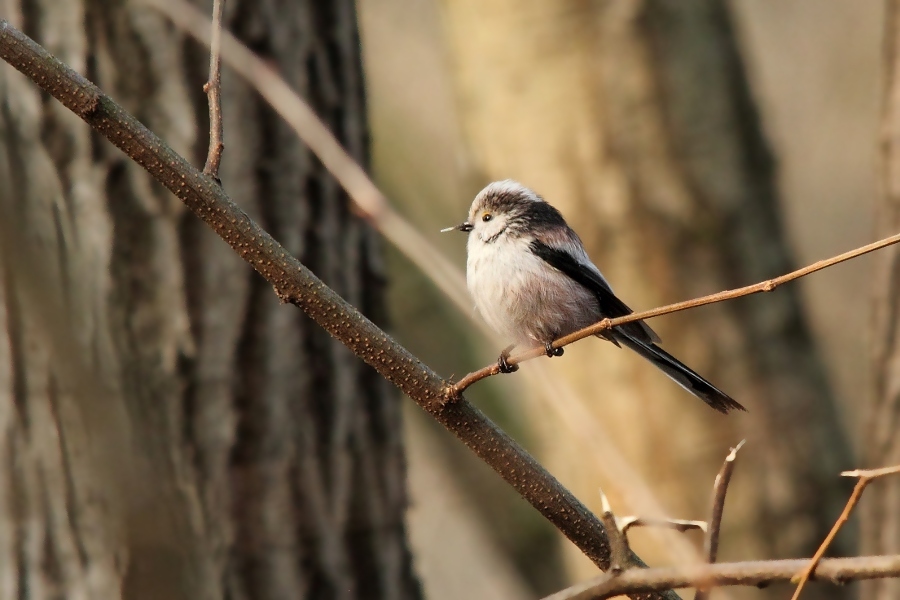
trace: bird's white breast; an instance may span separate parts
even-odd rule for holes
[[[502,235],[488,244],[475,235],[470,235],[468,242],[467,285],[477,310],[489,326],[511,343],[528,346],[540,345],[599,320],[599,307],[596,300],[590,292],[545,262],[529,250],[529,239]]]

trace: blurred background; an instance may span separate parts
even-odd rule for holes
[[[487,181],[510,177],[528,184],[564,211],[617,291],[633,308],[646,308],[751,283],[873,240],[884,17],[882,3],[792,1],[781,3],[687,3],[678,8],[659,3],[435,2],[424,0],[373,0],[359,5],[373,141],[373,173],[409,219],[464,268],[465,236],[433,233],[464,218],[471,199]],[[746,404],[751,412],[722,419],[624,353],[594,340],[569,348],[564,361],[543,361],[553,392],[506,377],[481,383],[468,394],[526,443],[571,490],[597,511],[601,485],[620,514],[663,512],[681,518],[705,519],[713,479],[729,447],[746,437],[726,511],[722,559],[798,556],[812,550],[847,496],[838,470],[856,464],[851,451],[870,387],[870,310],[873,258],[866,257],[726,308],[705,308],[655,320],[667,347]],[[522,524],[529,512],[456,444],[411,409],[407,421],[412,493],[411,532],[421,576],[432,597],[474,597],[468,577],[460,591],[458,572],[484,573],[483,597],[531,597],[590,575],[592,566],[565,542],[553,542],[540,523]],[[403,257],[390,254],[394,282],[389,293],[398,338],[443,373],[460,375],[492,361],[504,342],[485,342]],[[680,543],[698,544],[697,537],[639,531],[633,535],[639,553],[655,564],[695,559]],[[510,565],[510,589],[496,594],[497,565],[471,548],[495,547]],[[678,77],[690,79],[682,90],[659,89]],[[728,591],[734,597],[763,597],[763,591]],[[539,365],[530,362],[514,379],[527,379]],[[853,548],[852,532],[846,533],[844,550]],[[722,35],[724,13],[731,27]]]
[[[596,568],[461,444],[292,307],[281,306],[269,287],[148,175],[5,64],[0,71],[0,424],[5,440],[0,449],[0,597],[534,599],[596,575]],[[225,27],[278,70],[309,103],[411,224],[464,272],[465,237],[438,230],[462,221],[475,194],[489,181],[513,177],[561,209],[620,296],[636,311],[761,281],[869,242],[889,223],[879,216],[879,150],[885,16],[883,3],[731,0],[562,2],[497,0],[227,1]],[[617,514],[707,519],[713,480],[730,448],[744,439],[725,509],[720,561],[812,556],[853,488],[841,470],[897,463],[891,403],[882,401],[872,349],[889,330],[872,309],[896,304],[893,295],[875,294],[878,257],[869,255],[760,295],[657,318],[652,323],[669,350],[749,408],[746,414],[717,415],[632,354],[593,338],[570,346],[562,359],[530,361],[517,374],[482,380],[466,393],[595,512],[603,489]],[[307,266],[442,375],[454,378],[493,362],[507,342],[488,335],[468,307],[452,303],[425,272],[371,229],[328,173],[256,92],[226,68],[223,79],[226,148],[220,176],[227,193]],[[0,0],[1,14],[93,81],[197,166],[206,154],[206,51],[160,13],[138,2]],[[871,490],[829,554],[895,553],[900,522],[889,508],[899,486],[882,481],[883,496]],[[701,561],[701,534],[642,529],[629,535],[636,552],[652,566]],[[807,598],[900,598],[895,582],[811,588]],[[787,587],[715,591],[720,598],[781,598]],[[879,421],[889,443],[871,443]],[[211,1],[192,3],[208,15]]]

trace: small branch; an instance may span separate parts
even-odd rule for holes
[[[555,340],[551,345],[552,349],[559,348],[618,326],[628,323],[763,292],[769,292],[781,285],[815,272],[900,242],[900,233],[881,240],[815,263],[773,279],[736,289],[723,291],[718,293],[649,310],[634,313],[613,319],[604,319],[592,325]],[[460,394],[471,385],[482,379],[500,373],[496,363],[476,371],[470,373],[454,384],[449,392],[451,396]],[[507,363],[511,366],[545,355],[546,351],[542,346],[507,358]]]
[[[708,531],[705,542],[705,551],[708,564],[714,564],[717,558],[720,530],[727,491],[733,471],[737,453],[747,440],[743,440],[734,447],[727,456],[714,482],[711,513]],[[705,600],[709,597],[708,590],[701,586],[697,591],[694,600]]]
[[[789,582],[796,572],[808,564],[809,559],[792,559],[788,560],[755,561],[641,569],[632,569],[617,575],[606,574],[548,596],[543,600],[599,600],[624,594],[694,587],[753,586],[764,587],[776,582]],[[842,585],[850,581],[895,577],[900,576],[900,555],[822,559],[811,579]]]
[[[703,521],[675,519],[661,518],[647,518],[632,516],[617,518],[617,523],[623,534],[627,534],[628,529],[635,527],[645,527],[666,528],[675,530],[681,532],[685,532],[693,530],[707,531],[707,523]]]
[[[632,553],[627,537],[627,531],[632,527],[660,527],[674,529],[681,532],[698,529],[706,532],[706,522],[663,518],[644,518],[633,516],[617,518],[612,511],[609,499],[600,488],[601,510],[600,518],[605,528],[610,545],[610,565],[608,572],[615,575],[634,568],[645,568],[644,564]]]
[[[791,581],[798,584],[791,600],[798,599],[806,583],[812,576],[828,548],[843,525],[849,518],[853,509],[859,501],[864,490],[871,481],[884,476],[900,473],[900,465],[896,466],[870,470],[858,470],[844,472],[840,475],[847,477],[858,477],[857,483],[841,514],[813,557],[804,568],[793,577]]]
[[[213,0],[213,6],[210,53],[210,69],[209,78],[203,88],[208,97],[210,130],[208,154],[203,173],[219,181],[219,168],[224,147],[223,136],[223,124],[221,108],[221,36],[223,8],[225,0]]]
[[[601,489],[599,492],[601,500],[601,510],[600,519],[606,531],[610,547],[610,563],[608,571],[613,574],[618,574],[626,570],[636,567],[645,566],[634,560],[624,529],[620,528],[619,522],[612,511],[608,498]]]

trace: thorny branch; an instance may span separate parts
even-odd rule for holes
[[[632,516],[617,517],[616,522],[623,533],[627,535],[627,531],[633,527],[651,527],[671,529],[680,532],[684,532],[694,530],[707,531],[707,523],[703,521],[690,520],[667,518],[651,518]]]
[[[449,384],[329,288],[238,208],[215,181],[198,171],[98,88],[48,53],[45,49],[0,18],[0,56],[116,145],[186,204],[262,276],[272,284],[278,297],[301,308],[317,323],[449,429],[563,533],[602,570],[609,566],[609,543],[600,521],[519,445],[463,398],[453,404],[443,401]],[[635,593],[632,598],[673,600],[678,597],[672,592]]]
[[[609,540],[610,550],[610,558],[609,573],[618,574],[639,565],[635,563],[627,539],[625,531],[621,528],[612,510],[606,495],[600,489],[601,507],[600,518],[605,528]]]
[[[680,532],[698,529],[706,532],[707,526],[706,522],[677,519],[657,518],[644,518],[635,516],[617,517],[613,512],[608,498],[602,490],[599,490],[601,502],[601,511],[600,518],[606,530],[610,543],[610,563],[609,572],[615,574],[636,567],[640,568],[644,566],[636,561],[627,538],[628,529],[635,527],[659,527],[673,529]]]
[[[604,319],[592,325],[557,339],[551,344],[551,348],[556,349],[615,327],[632,322],[763,292],[769,292],[781,285],[818,271],[900,242],[900,233],[825,260],[820,261],[778,277],[740,288],[721,292],[628,315],[612,319]],[[473,384],[483,379],[500,373],[499,366],[495,363],[467,375],[455,383],[448,392],[448,397],[455,397]],[[505,361],[510,367],[546,354],[546,350],[542,347],[529,350],[512,356]]]
[[[608,573],[548,596],[543,600],[598,600],[641,591],[662,590],[703,586],[753,586],[764,587],[776,582],[789,582],[796,572],[808,564],[809,559],[754,561],[642,569],[631,569],[616,575]],[[900,576],[900,555],[824,559],[820,562],[812,578],[817,581],[825,581],[840,585],[851,581]]]
[[[713,484],[712,506],[705,543],[705,550],[707,562],[711,564],[715,563],[717,558],[720,530],[726,496],[731,477],[734,469],[737,453],[743,446],[746,440],[742,440],[728,454]],[[708,590],[700,585],[693,600],[706,600],[709,595]]]
[[[812,558],[805,567],[790,580],[799,584],[790,600],[798,600],[805,584],[812,576],[814,572],[818,573],[818,566],[828,548],[842,526],[848,520],[853,509],[859,501],[864,490],[872,480],[885,476],[900,473],[900,465],[896,466],[870,470],[858,470],[844,472],[840,475],[847,477],[858,477],[857,483],[841,514],[836,521],[833,527]]]
[[[221,107],[221,39],[222,17],[225,0],[214,0],[213,5],[211,35],[210,68],[209,78],[203,88],[208,97],[210,128],[210,136],[208,154],[203,173],[219,181],[218,173],[224,146],[223,123]]]

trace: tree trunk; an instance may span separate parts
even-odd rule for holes
[[[392,387],[293,307],[281,306],[269,286],[166,191],[73,115],[8,67],[0,70],[0,430],[0,597],[46,598],[417,598],[422,595],[413,572],[405,534],[405,478],[398,395]],[[235,200],[320,277],[376,322],[384,322],[383,279],[377,236],[351,213],[345,194],[308,151],[252,91],[225,70],[223,85],[226,147],[220,178]],[[207,55],[152,10],[120,3],[11,1],[10,19],[64,61],[84,73],[175,148],[201,165],[206,147],[205,98],[200,89],[206,77]],[[226,26],[273,63],[313,105],[358,161],[367,162],[367,131],[354,4],[351,0],[282,2],[231,0],[226,5]]]
[[[529,185],[562,210],[618,293],[634,309],[644,309],[758,281],[788,271],[793,267],[781,227],[772,160],[762,135],[726,6],[714,1],[557,4],[536,1],[492,3],[489,9],[476,2],[444,2],[462,121],[476,167],[490,179],[515,178]],[[600,341],[586,341],[567,349],[566,356],[549,362],[560,379],[575,383],[601,425],[597,437],[608,431],[675,517],[705,518],[713,479],[729,447],[746,438],[725,513],[723,559],[811,555],[833,522],[847,496],[838,472],[852,464],[847,439],[802,312],[796,287],[789,286],[770,295],[726,303],[653,320],[668,349],[748,407],[748,415],[717,415],[637,358]],[[566,437],[550,427],[543,445],[556,474],[580,497],[597,505],[596,487],[601,484],[621,514],[640,509],[627,482],[604,471],[604,456],[589,458]],[[672,561],[660,544],[644,547],[637,534],[638,553],[654,562]],[[843,538],[834,552],[848,552],[850,539]]]
[[[873,305],[873,343],[874,389],[864,418],[860,452],[866,467],[890,466],[900,463],[900,447],[897,436],[900,413],[900,314],[898,302],[898,286],[900,282],[900,248],[892,246],[880,252]],[[884,102],[881,144],[882,156],[882,188],[877,217],[878,235],[890,235],[900,230],[900,2],[895,0],[887,3],[886,25]],[[900,554],[900,479],[888,477],[869,485],[860,504],[861,552],[867,554]],[[860,598],[875,600],[887,600],[900,597],[900,581],[893,579],[867,581],[862,584]]]

